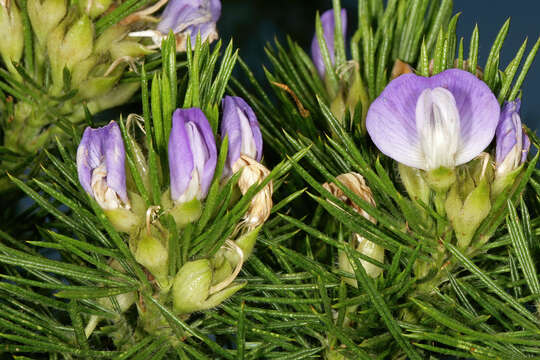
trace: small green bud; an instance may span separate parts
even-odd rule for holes
[[[103,14],[112,4],[112,0],[79,0],[79,6],[80,10],[88,15],[92,19],[97,17]]]
[[[370,241],[355,233],[353,236],[353,246],[356,245],[356,250],[364,255],[369,257],[382,263],[384,262],[384,248]],[[361,264],[368,275],[373,278],[377,278],[381,274],[383,269],[366,260],[360,259]],[[345,252],[340,250],[338,253],[338,264],[340,269],[346,272],[354,273],[352,266]],[[358,287],[356,279],[346,278],[343,280],[350,285],[356,287]]]
[[[137,262],[144,266],[146,268],[155,276],[161,287],[168,287],[168,268],[169,266],[168,251],[158,239],[150,235],[145,234],[140,237],[137,245],[137,249],[134,255]]]
[[[252,252],[256,242],[257,237],[262,226],[261,225],[244,234],[235,241],[236,245],[238,245],[243,252],[244,257],[244,261],[250,256]]]
[[[0,5],[0,32],[4,35],[2,41],[0,41],[0,53],[8,68],[12,67],[12,62],[19,62],[22,56],[24,42],[23,27],[20,12],[14,0],[7,5],[5,4]]]
[[[65,0],[27,0],[27,6],[28,14],[33,28],[39,44],[43,47],[45,46],[48,36],[56,25],[57,26],[66,14],[67,7]]]
[[[423,174],[426,181],[429,185],[435,192],[442,193],[446,193],[451,186],[455,183],[456,179],[456,174],[454,169],[447,168],[443,167],[439,167],[438,169],[427,171]]]
[[[175,277],[172,289],[173,299],[173,306],[176,313],[181,314],[186,314],[198,311],[209,309],[217,306],[230,297],[239,290],[244,287],[246,283],[233,283],[221,290],[214,292],[212,288],[213,278],[213,271],[211,262],[205,258],[200,260],[190,261],[184,264]]]
[[[495,199],[503,192],[511,187],[515,182],[517,178],[523,169],[523,163],[520,166],[513,170],[504,174],[497,174],[494,181],[492,185],[492,199]]]
[[[458,243],[458,247],[463,250],[468,247],[478,227],[488,214],[491,208],[490,195],[490,187],[487,181],[483,180],[474,190],[469,193],[463,202],[459,189],[459,183],[454,184],[448,193],[445,206],[447,214],[453,226]]]
[[[421,170],[414,168],[398,163],[398,170],[406,190],[412,200],[419,200],[428,205],[429,203],[431,190],[429,186],[426,182],[422,174]]]
[[[116,230],[122,232],[129,233],[135,230],[139,227],[142,222],[142,218],[134,213],[130,210],[123,208],[115,208],[117,209],[105,210],[104,211],[108,219]]]
[[[87,16],[81,16],[67,30],[69,19],[65,20],[50,33],[47,43],[47,49],[51,65],[51,71],[53,83],[57,92],[62,88],[64,77],[64,69],[71,71],[75,65],[89,57],[91,55],[93,47],[93,28],[92,23]]]

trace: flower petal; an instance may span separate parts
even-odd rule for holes
[[[418,99],[423,90],[429,87],[429,79],[411,74],[404,74],[390,82],[377,99],[371,105],[366,116],[366,128],[373,142],[382,153],[405,165],[416,168],[425,169],[425,164],[416,127],[416,107]]]
[[[451,92],[455,99],[460,116],[460,134],[461,142],[460,149],[456,155],[456,165],[463,164],[471,160],[483,151],[491,142],[494,136],[499,121],[500,109],[499,103],[490,88],[485,83],[469,72],[457,69],[451,69],[429,78],[431,87],[441,87],[445,88]]]
[[[324,34],[324,38],[329,52],[332,64],[334,63],[334,33],[335,27],[334,14],[334,10],[331,9],[324,12],[320,17]],[[326,70],[324,64],[321,51],[316,34],[315,34],[312,41],[311,50],[312,59],[322,79],[324,76]],[[345,9],[341,9],[341,21],[343,36],[346,36],[347,20],[347,13]]]
[[[200,31],[203,42],[215,29],[215,24],[219,18],[221,13],[221,4],[220,0],[170,0],[163,12],[160,23],[156,26],[158,31],[166,36],[171,29],[176,34],[185,32],[190,33],[192,42],[196,39],[197,35]]]
[[[517,142],[517,138],[516,134],[519,129],[517,128],[513,118],[513,113],[519,112],[520,106],[520,100],[512,102],[508,102],[504,105],[496,131],[496,162],[500,165]]]
[[[92,130],[89,126],[84,131],[82,139],[78,147],[77,151],[76,160],[78,176],[80,182],[84,190],[93,196],[93,192],[91,186],[92,167],[90,166],[89,151],[91,142],[92,134]]]
[[[181,195],[185,192],[190,182],[194,165],[190,144],[185,126],[189,110],[181,109],[177,109],[173,115],[171,131],[168,144],[168,154],[170,175],[171,193],[171,198],[175,200],[179,199]]]
[[[391,81],[378,98],[373,102],[368,111],[366,122],[367,130],[376,146],[386,155],[405,165],[421,169],[426,169],[426,165],[420,145],[416,126],[415,111],[418,99],[423,90],[441,87],[451,92],[456,102],[460,119],[460,144],[456,156],[456,166],[471,160],[487,147],[493,138],[499,117],[500,109],[496,98],[487,85],[473,75],[465,71],[456,69],[450,69],[429,78],[422,77],[412,74],[405,74]]]
[[[223,114],[221,126],[221,132],[222,136],[227,135],[229,143],[227,165],[227,172],[231,169],[233,164],[239,159],[242,154],[250,157],[257,161],[261,161],[263,143],[262,136],[256,116],[251,107],[240,97],[227,96],[222,100],[223,110]]]
[[[126,204],[129,202],[127,194],[126,183],[125,154],[124,144],[120,129],[117,123],[112,120],[108,125],[102,128],[103,130],[100,134],[102,137],[103,151],[105,155],[105,164],[107,171],[107,185],[116,192],[122,201]]]

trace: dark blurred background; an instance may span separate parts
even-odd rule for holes
[[[263,74],[261,68],[262,64],[269,65],[263,49],[265,45],[276,37],[280,40],[284,40],[286,34],[290,34],[299,44],[308,50],[313,35],[315,14],[317,10],[325,10],[331,7],[331,0],[223,0],[222,16],[218,25],[222,37],[228,40],[233,35],[241,55],[248,63],[257,76],[262,78]],[[475,23],[478,23],[480,32],[480,57],[479,64],[484,64],[491,45],[504,21],[511,16],[511,26],[501,54],[501,68],[506,68],[525,38],[529,37],[528,47],[525,56],[540,34],[540,0],[514,0],[510,2],[506,0],[454,0],[454,12],[461,12],[458,28],[458,35],[465,38],[464,44],[467,45]],[[540,128],[540,59],[536,59],[524,83],[523,92],[522,116],[529,127],[537,132]],[[342,6],[349,10],[349,22],[356,27],[357,0],[342,0]]]

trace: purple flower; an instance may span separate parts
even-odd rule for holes
[[[209,123],[203,112],[198,107],[188,109],[178,109],[173,113],[172,128],[169,139],[168,149],[171,189],[171,198],[177,202],[186,202],[196,198],[200,200],[206,196],[214,174],[217,160],[217,154],[214,136]]]
[[[262,157],[263,140],[257,119],[255,114],[249,105],[240,97],[227,96],[222,100],[223,114],[221,126],[221,133],[223,137],[228,136],[228,155],[226,163],[225,172],[226,176],[230,175],[235,164],[242,154],[259,162]]]
[[[521,102],[518,98],[518,100],[505,103],[500,118],[496,132],[496,154],[497,172],[505,173],[519,167],[526,159],[530,146],[530,140],[523,130],[519,113]]]
[[[195,46],[196,37],[199,32],[203,42],[208,39],[209,43],[217,38],[216,23],[221,15],[221,4],[220,0],[170,0],[162,15],[161,20],[157,26],[158,31],[167,36],[170,30],[177,34],[185,34],[190,36],[192,46]]]
[[[393,80],[369,108],[366,120],[367,131],[375,144],[384,154],[405,165],[424,170],[434,170],[442,167],[451,169],[458,165],[466,163],[482,152],[490,143],[494,136],[500,113],[500,108],[496,98],[487,85],[468,72],[456,69],[450,69],[432,77],[427,78],[411,74],[405,74]]]
[[[194,48],[196,40],[197,34],[200,33],[202,42],[206,41],[211,42],[218,38],[216,25],[221,13],[221,4],[220,0],[170,0],[163,12],[160,20],[155,29],[149,29],[130,33],[130,37],[150,37],[155,45],[149,48],[159,48],[162,42],[168,35],[171,29],[175,35],[177,51],[186,51],[187,37],[190,36],[192,48]],[[144,15],[148,15],[148,10],[143,10]],[[152,6],[152,11],[156,11],[155,6]],[[161,0],[158,4],[162,3]]]
[[[88,127],[85,130],[77,151],[77,167],[79,180],[84,190],[94,198],[103,209],[108,210],[120,208],[129,208],[129,202],[126,188],[125,155],[124,145],[120,130],[116,122],[112,121],[106,126],[95,129]]]
[[[334,37],[335,31],[334,10],[331,9],[324,12],[320,17],[324,34],[324,37],[332,64],[334,63]],[[315,34],[312,41],[311,50],[312,59],[322,79],[325,74],[325,67],[316,34]],[[343,37],[346,33],[347,17],[346,9],[341,9],[341,22]]]

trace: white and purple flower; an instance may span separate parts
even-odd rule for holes
[[[166,38],[171,30],[176,35],[177,51],[186,51],[187,37],[190,37],[192,49],[195,46],[196,38],[200,32],[201,42],[207,41],[212,42],[218,38],[216,24],[221,14],[221,0],[170,0],[163,12],[160,21],[155,30],[147,30],[130,33],[130,36],[137,37],[151,37],[156,47],[161,46],[161,42]]]
[[[196,198],[200,200],[206,198],[215,171],[217,159],[217,151],[214,136],[209,123],[203,112],[198,107],[188,109],[178,109],[173,113],[172,128],[169,139],[168,150],[171,190],[171,198],[178,203],[185,203]]]
[[[234,170],[234,166],[238,159],[243,155],[260,162],[262,155],[263,141],[257,118],[251,107],[240,97],[226,96],[222,101],[223,110],[223,114],[221,126],[221,133],[223,137],[228,136],[228,153],[224,171],[224,176],[229,176]]]
[[[492,141],[499,121],[500,109],[497,99],[485,83],[466,71],[455,69],[451,69],[428,78],[410,74],[405,74],[393,80],[372,104],[368,111],[366,122],[367,131],[377,148],[386,155],[403,164],[411,167],[429,171],[442,168],[451,169],[468,162],[481,153]]]
[[[334,43],[335,27],[334,10],[331,9],[324,12],[320,17],[326,44],[332,64],[334,63]],[[326,70],[322,56],[321,49],[318,42],[317,35],[315,34],[312,41],[311,48],[311,54],[313,62],[315,65],[321,78],[324,78]],[[341,22],[343,37],[346,33],[347,17],[346,9],[341,9]]]
[[[523,130],[519,113],[521,102],[519,99],[515,101],[507,102],[503,108],[498,126],[496,130],[496,172],[498,176],[508,173],[518,168],[526,160],[530,147],[530,140]]]
[[[124,145],[121,133],[118,124],[112,120],[107,126],[95,129],[88,127],[85,130],[77,151],[77,157],[76,161],[79,180],[85,191],[92,196],[101,207],[106,210],[113,210],[121,208],[128,209],[130,206],[126,188],[125,153]]]

